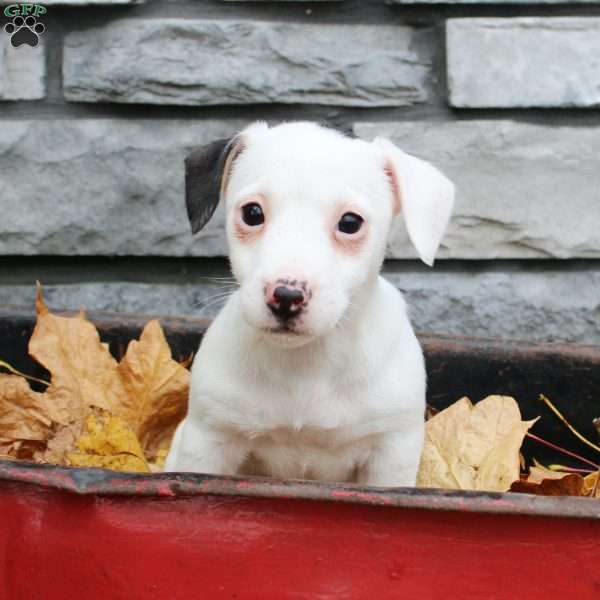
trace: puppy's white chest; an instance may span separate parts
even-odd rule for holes
[[[355,381],[343,384],[338,377],[321,374],[284,376],[278,371],[250,392],[236,394],[226,413],[222,414],[224,424],[235,427],[235,434],[245,440],[250,456],[248,474],[293,478],[339,481],[354,481],[358,470],[365,462],[381,434],[393,427],[394,418],[387,414],[383,417],[369,399],[369,392],[380,392],[371,386],[359,384]],[[241,412],[243,419],[235,419]]]
[[[331,377],[320,375],[290,376],[277,372],[249,391],[239,393],[227,410],[225,421],[237,427],[239,433],[253,444],[271,444],[295,447],[321,449],[330,451],[355,442],[357,437],[361,437],[362,424],[374,418],[373,409],[368,400],[368,387],[361,385],[342,385]],[[236,421],[234,413],[242,412],[243,418]]]
[[[253,474],[266,475],[287,478],[314,479],[338,481],[354,481],[359,468],[367,459],[372,440],[367,439],[348,441],[352,436],[340,429],[323,429],[311,427],[296,429],[281,427],[251,437],[250,467],[249,472]]]

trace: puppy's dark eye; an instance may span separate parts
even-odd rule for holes
[[[358,232],[362,226],[363,222],[364,222],[363,218],[356,214],[351,212],[347,212],[342,216],[337,225],[338,230],[343,233],[348,234],[354,234]]]
[[[260,225],[264,222],[264,214],[262,209],[260,205],[256,203],[250,203],[242,206],[242,218],[245,224],[252,227]]]

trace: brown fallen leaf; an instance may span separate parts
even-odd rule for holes
[[[70,466],[107,468],[120,471],[149,472],[150,470],[144,456],[143,451],[134,432],[121,418],[113,416],[105,412],[89,415],[86,421],[84,432],[76,442],[76,450],[66,454],[67,462]]]
[[[41,287],[38,283],[36,297],[37,323],[29,345],[30,354],[51,373],[50,381],[44,394],[32,391],[23,375],[6,363],[0,362],[0,367],[11,371],[12,375],[0,374],[0,456],[6,456],[33,459],[40,462],[149,472],[146,456],[151,459],[153,470],[161,470],[174,430],[186,413],[190,374],[188,370],[172,358],[171,351],[158,321],[148,322],[139,341],[132,341],[120,365],[110,354],[108,345],[102,342],[94,325],[81,313],[73,317],[61,317],[50,313],[42,298]]]
[[[489,396],[474,406],[466,396],[431,418],[426,424],[425,442],[417,482],[418,487],[435,487],[449,489],[464,489],[498,491],[507,491],[513,482],[519,480],[520,465],[519,452],[525,434],[535,421],[522,422],[518,405],[513,398],[505,396]]]
[[[510,492],[516,492],[547,496],[586,496],[585,489],[584,478],[580,475],[576,473],[562,473],[559,477],[545,478],[538,482],[529,479],[525,480],[515,481],[510,488]]]
[[[53,434],[49,439],[45,448],[34,455],[34,460],[41,463],[60,464],[67,464],[67,454],[75,449],[77,441],[84,431],[85,423],[83,416],[80,420],[72,422],[66,425],[57,425]]]
[[[592,473],[584,477],[577,473],[573,473],[562,471],[558,471],[547,468],[534,460],[534,464],[530,467],[528,475],[520,480],[512,484],[510,491],[530,494],[550,496],[590,496],[594,494],[599,495],[597,488],[596,481],[598,477],[598,472]]]
[[[139,341],[130,341],[126,354],[117,368],[124,393],[114,412],[125,420],[135,432],[148,457],[156,457],[161,449],[168,447],[176,427],[186,414],[189,389],[190,372],[172,358],[172,354],[161,327],[158,321],[154,320],[146,324]]]
[[[7,444],[0,442],[0,455],[3,459],[26,460],[34,460],[35,455],[43,448],[45,447],[45,442],[39,441],[20,440]]]
[[[84,420],[89,412],[89,407],[96,407],[113,412],[123,397],[124,391],[117,371],[118,363],[110,354],[106,345],[101,343],[99,335],[94,325],[81,314],[74,317],[62,317],[51,314],[43,301],[39,284],[36,295],[37,322],[29,344],[29,353],[51,373],[51,384],[45,392],[49,413],[52,420],[63,425]]]
[[[19,457],[22,443],[26,441],[45,441],[50,437],[52,423],[49,417],[45,398],[43,394],[33,391],[25,379],[15,375],[0,374],[0,453]]]

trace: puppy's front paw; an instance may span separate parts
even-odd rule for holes
[[[165,471],[191,472],[221,475],[235,475],[247,453],[248,449],[236,441],[225,436],[221,433],[196,423],[188,416],[177,428],[170,451],[165,462]]]
[[[388,434],[381,444],[375,449],[364,467],[359,482],[367,486],[384,487],[415,487],[423,445],[424,433],[424,423],[409,433]]]

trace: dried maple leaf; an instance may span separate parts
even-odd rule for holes
[[[130,342],[125,356],[117,368],[125,392],[114,413],[122,417],[132,428],[138,437],[147,456],[156,457],[161,449],[169,446],[175,428],[186,414],[190,375],[189,371],[173,359],[171,351],[158,320],[153,320],[146,325],[139,340]]]
[[[584,477],[577,473],[573,473],[548,469],[534,460],[534,465],[530,467],[528,475],[523,479],[512,484],[510,491],[514,492],[525,493],[548,496],[589,496],[593,495],[595,491],[598,494],[596,483],[598,472],[593,473]]]
[[[164,467],[169,450],[171,440],[169,440],[168,446],[160,449],[155,456],[153,461],[149,461],[148,465],[152,473],[159,473],[164,471]]]
[[[57,426],[55,431],[48,441],[44,450],[37,452],[34,456],[36,462],[56,464],[67,464],[67,454],[75,449],[77,441],[84,431],[85,423],[83,416],[80,420],[71,422],[67,425],[61,425]]]
[[[576,473],[562,473],[557,477],[545,478],[538,482],[529,480],[514,481],[509,490],[513,492],[525,493],[548,496],[585,496],[584,479],[582,476]]]
[[[117,372],[117,362],[110,354],[106,345],[102,344],[95,326],[80,314],[74,317],[62,317],[51,314],[42,299],[39,285],[36,296],[37,322],[29,344],[29,353],[51,373],[51,384],[45,394],[52,421],[65,425],[85,418],[91,406],[111,411],[115,409],[124,394],[120,379]]]
[[[584,492],[586,496],[592,496],[590,497],[600,498],[600,471],[597,471],[584,477]]]
[[[45,441],[50,437],[52,423],[49,417],[44,395],[32,390],[26,380],[20,376],[0,374],[0,453],[19,457],[22,443],[28,441]]]
[[[513,482],[519,479],[519,451],[525,434],[535,421],[522,422],[518,405],[513,398],[505,396],[489,396],[474,406],[468,398],[463,398],[430,419],[426,424],[425,442],[417,482],[419,487],[436,487],[450,489],[465,489],[499,491],[507,491]]]
[[[531,483],[540,483],[544,480],[553,479],[561,479],[569,473],[562,471],[557,471],[549,469],[545,467],[534,459],[534,464],[529,469],[529,474],[526,480]]]
[[[135,434],[132,430],[123,420],[108,413],[103,412],[98,414],[90,414],[87,418],[84,431],[76,442],[76,450],[66,454],[67,462],[71,466],[106,468],[121,471],[149,472],[150,470],[144,456],[143,451]]]
[[[149,468],[145,455],[153,459],[152,470],[161,470],[174,430],[186,413],[190,374],[185,367],[175,361],[158,321],[152,321],[146,325],[139,341],[132,341],[120,365],[112,356],[107,344],[101,342],[96,328],[81,313],[74,317],[61,317],[51,314],[42,299],[39,283],[36,296],[37,323],[29,345],[30,354],[51,373],[51,380],[44,394],[32,391],[22,375],[0,375],[0,456],[31,458],[41,462],[148,472]],[[17,373],[9,364],[1,363],[3,367]]]

